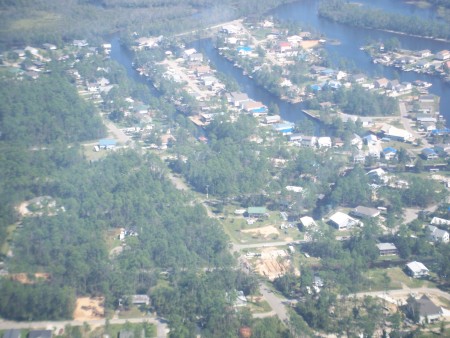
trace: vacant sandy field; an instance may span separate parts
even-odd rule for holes
[[[74,320],[78,320],[80,321],[100,319],[104,318],[104,297],[97,297],[93,298],[87,297],[81,297],[77,298],[76,305],[73,317],[74,317]]]
[[[257,234],[261,235],[265,237],[269,237],[271,235],[275,234],[279,234],[279,232],[277,228],[273,226],[267,226],[259,228],[255,228],[240,230],[244,233],[248,233]]]

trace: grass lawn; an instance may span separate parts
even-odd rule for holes
[[[94,146],[91,141],[89,144],[85,144],[82,148],[83,154],[88,161],[95,161],[101,159],[105,157],[109,154],[109,152],[105,150],[101,150],[97,152],[95,151],[94,150]]]
[[[396,268],[382,269],[374,269],[369,271],[365,274],[366,278],[370,279],[371,283],[370,283],[372,291],[383,291],[385,288],[384,274],[385,272],[390,279],[386,289],[401,289],[403,284],[409,288],[414,289],[412,288],[428,287],[432,288],[437,286],[433,282],[426,280],[422,279],[418,279],[412,278],[405,274],[401,268],[397,267]]]
[[[145,317],[145,313],[142,312],[138,307],[132,306],[129,310],[125,311],[120,311],[119,314],[119,318],[124,319],[130,318]]]
[[[32,17],[30,17],[13,21],[10,26],[10,30],[14,30],[21,31],[32,29],[41,29],[47,27],[47,28],[55,25],[60,20],[60,16],[54,13],[42,11],[35,11]]]
[[[14,223],[16,224],[9,225],[7,228],[6,233],[6,239],[3,244],[0,248],[0,254],[2,255],[6,255],[8,252],[13,235],[18,225],[18,223]]]
[[[271,308],[267,301],[263,300],[259,301],[250,301],[248,298],[247,305],[251,312],[256,313],[263,313],[271,311]]]
[[[145,337],[156,337],[156,326],[152,324],[146,323],[138,323],[134,324],[130,323],[126,323],[122,325],[120,324],[111,324],[107,327],[103,327],[94,331],[95,332],[89,336],[93,337],[97,337],[103,334],[107,334],[111,337],[118,337],[119,332],[122,330],[127,330],[136,332],[140,332],[144,327],[145,329]],[[137,336],[135,333],[135,337],[140,337],[140,333]]]
[[[395,289],[401,289],[402,285],[400,281],[398,281],[398,276],[393,277],[390,271],[395,269],[374,269],[369,271],[364,276],[370,280],[369,286],[370,284],[370,291],[384,291],[386,287],[388,290]],[[390,280],[386,285],[384,274],[385,272],[390,279]],[[400,269],[399,268],[399,273],[404,274]]]

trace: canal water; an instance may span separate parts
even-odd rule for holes
[[[441,97],[440,104],[440,112],[447,120],[447,124],[450,125],[450,85],[437,77],[411,72],[403,72],[395,68],[386,67],[372,63],[370,57],[359,48],[371,41],[385,41],[392,38],[399,39],[402,48],[413,50],[430,49],[433,53],[445,49],[450,49],[450,43],[386,32],[352,27],[333,22],[319,17],[317,13],[319,1],[313,0],[303,0],[295,3],[283,5],[268,13],[277,20],[287,22],[296,22],[306,30],[323,33],[327,39],[338,40],[339,44],[325,44],[325,48],[329,54],[332,64],[337,67],[340,63],[345,62],[360,71],[374,77],[378,76],[410,82],[417,80],[427,81],[434,85],[428,91]],[[233,66],[233,64],[221,56],[214,47],[212,39],[204,39],[193,42],[189,45],[206,54],[215,68],[220,71],[235,79],[243,91],[247,93],[250,97],[267,105],[277,104],[284,119],[293,122],[307,118],[300,112],[303,108],[302,104],[291,104],[281,100],[256,84],[255,81],[243,75],[241,70]],[[386,11],[403,15],[413,15],[423,19],[436,18],[432,9],[421,9],[399,0],[358,0],[358,2],[368,6],[375,6]],[[126,50],[121,48],[118,42],[113,39],[111,57],[125,66],[129,75],[138,81],[145,81],[131,66],[131,59]]]

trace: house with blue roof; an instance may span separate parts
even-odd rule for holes
[[[436,153],[434,149],[430,148],[424,148],[421,152],[421,156],[426,160],[433,160],[438,158],[439,157],[437,153]]]
[[[319,91],[323,90],[322,89],[322,87],[318,84],[314,84],[310,86],[311,89],[316,92]]]
[[[246,55],[250,54],[253,50],[252,47],[248,46],[241,46],[237,48],[237,51],[239,55]]]
[[[292,134],[293,130],[294,130],[295,124],[286,122],[287,123],[281,123],[275,124],[273,125],[273,129],[277,131],[283,133],[281,134],[287,135]]]
[[[394,159],[397,154],[397,150],[395,148],[391,147],[387,147],[382,150],[382,155],[384,158],[384,159],[389,161],[390,160]]]
[[[99,139],[98,147],[101,149],[109,150],[115,148],[117,144],[117,141],[114,139],[101,139],[100,141]]]

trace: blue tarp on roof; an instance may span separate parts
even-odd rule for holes
[[[242,51],[247,52],[251,52],[252,50],[252,48],[248,46],[240,46],[242,47],[238,47],[237,50],[238,52]]]
[[[99,141],[99,146],[102,147],[115,146],[117,142],[115,139],[102,139],[100,140]]]
[[[263,113],[267,111],[266,107],[260,107],[262,108],[252,109],[251,112],[256,113]]]
[[[432,134],[446,134],[450,133],[450,129],[449,128],[446,128],[442,129],[436,129],[431,131]]]
[[[395,148],[391,147],[387,147],[383,149],[383,153],[387,153],[391,152],[396,153],[397,151]]]

